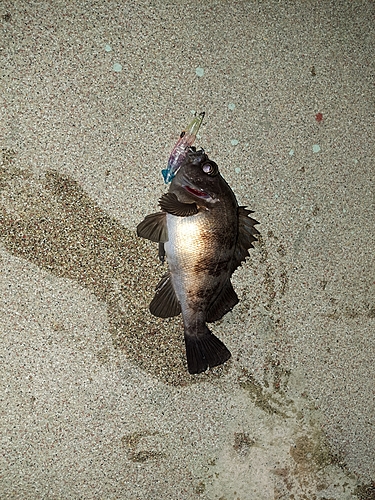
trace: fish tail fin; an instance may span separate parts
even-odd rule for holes
[[[197,374],[205,371],[209,367],[214,367],[224,363],[231,357],[231,354],[223,342],[213,335],[206,325],[204,325],[204,330],[198,334],[190,335],[185,332],[185,341],[188,370],[190,374]]]

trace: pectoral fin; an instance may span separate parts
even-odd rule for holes
[[[181,308],[172,285],[170,274],[169,272],[163,276],[161,280],[158,284],[156,288],[156,293],[153,299],[150,304],[149,308],[151,313],[155,316],[163,318],[171,317],[179,315],[181,312]]]
[[[159,213],[154,213],[147,216],[145,218],[137,227],[137,235],[155,242],[164,242],[168,241],[168,234],[166,220],[166,214],[163,212],[157,212]]]
[[[184,217],[194,215],[198,213],[198,209],[196,203],[186,203],[180,202],[175,194],[168,192],[161,197],[159,201],[160,206],[162,211],[177,216]]]
[[[253,247],[253,242],[257,240],[256,235],[260,233],[257,230],[254,226],[259,223],[254,219],[248,216],[253,212],[241,206],[242,207],[238,207],[238,237],[232,263],[232,267],[231,272],[233,273],[236,268],[240,266],[242,262],[244,262],[247,256],[249,256],[248,249]]]

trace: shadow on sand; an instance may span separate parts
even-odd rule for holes
[[[116,347],[122,349],[128,358],[145,371],[169,384],[186,385],[197,379],[187,374],[181,318],[162,320],[151,315],[148,306],[159,278],[165,271],[158,262],[156,246],[137,237],[135,233],[123,227],[96,205],[75,181],[54,171],[48,171],[43,182],[35,181],[27,171],[14,168],[11,159],[3,156],[0,187],[3,191],[4,205],[0,207],[0,241],[9,252],[34,264],[58,277],[74,280],[94,293],[99,300],[106,303],[112,340]]]

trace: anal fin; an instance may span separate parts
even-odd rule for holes
[[[228,279],[223,288],[218,296],[208,309],[206,315],[206,322],[212,322],[216,321],[220,319],[236,305],[239,301],[238,297],[229,279]]]

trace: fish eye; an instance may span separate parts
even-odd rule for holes
[[[218,167],[216,163],[212,162],[208,163],[205,163],[202,167],[203,172],[211,176],[214,176],[218,174]]]

